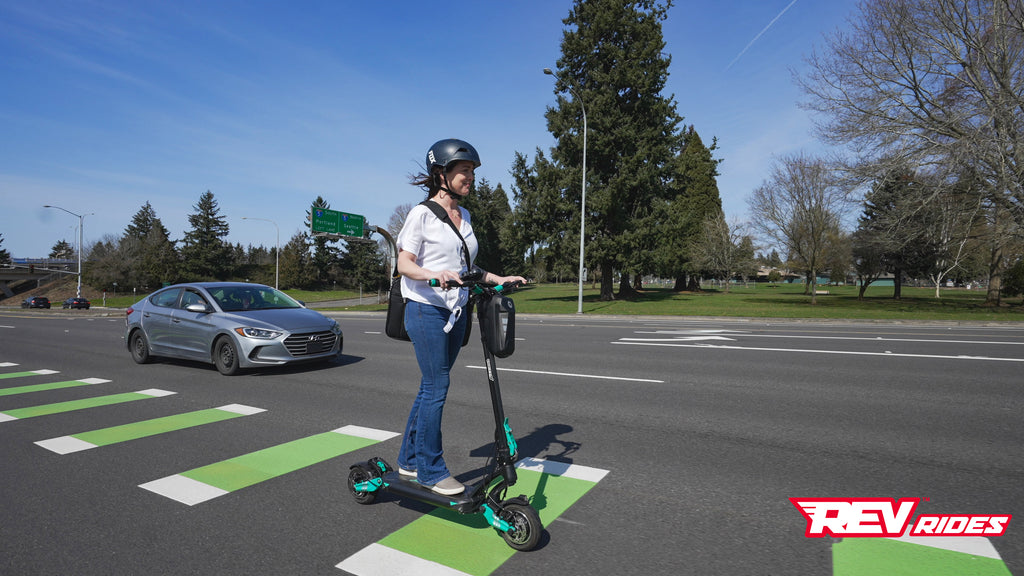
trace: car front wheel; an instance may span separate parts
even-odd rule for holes
[[[237,374],[239,370],[239,363],[237,349],[230,337],[222,336],[216,342],[214,346],[214,362],[218,370],[221,374],[229,376]]]

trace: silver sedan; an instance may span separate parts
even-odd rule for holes
[[[258,283],[200,282],[175,285],[161,289],[127,309],[125,340],[134,361],[141,364],[149,362],[155,355],[213,363],[222,374],[233,375],[243,368],[279,365],[295,362],[332,359],[341,353],[343,345],[342,330],[336,321],[310,309],[278,290]]]

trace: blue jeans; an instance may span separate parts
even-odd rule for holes
[[[441,424],[443,411],[450,382],[449,374],[461,348],[467,319],[465,311],[447,335],[443,330],[451,314],[448,309],[409,300],[406,306],[404,319],[407,331],[413,343],[421,374],[420,388],[411,409],[397,463],[401,468],[417,471],[418,479],[422,484],[433,485],[451,475],[443,459]]]

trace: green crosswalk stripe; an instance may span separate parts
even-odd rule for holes
[[[117,394],[56,403],[30,407],[7,410],[0,413],[0,422],[8,420],[21,419],[54,414],[127,402],[174,394],[173,392],[152,389],[137,392]]]
[[[0,374],[0,379],[6,379],[23,377],[41,375],[46,375],[58,373],[57,371],[49,370],[39,370],[35,371],[27,371],[8,373]]]
[[[318,463],[380,442],[399,435],[395,433],[354,426],[346,427],[281,444],[143,484],[140,487],[190,505],[196,504]]]
[[[349,452],[375,444],[378,440],[330,432],[327,432],[261,450],[189,471],[180,475],[230,492],[327,460]]]
[[[60,389],[81,386],[110,382],[109,380],[93,378],[79,380],[67,381],[24,386],[0,389],[0,396],[7,396],[34,392]]]
[[[217,408],[196,411],[127,424],[40,441],[35,444],[60,454],[66,454],[160,434],[263,412],[263,409],[234,404]]]
[[[832,545],[833,565],[833,576],[871,576],[880,574],[908,576],[1011,576],[1011,572],[984,537],[974,538],[993,551],[987,555],[973,554],[926,545],[885,538],[847,538]],[[971,538],[958,537],[961,543]],[[941,537],[934,542],[943,542]],[[928,541],[922,537],[919,541]]]
[[[154,419],[72,435],[75,438],[99,446],[104,446],[154,435],[235,418],[243,416],[243,414],[214,408]]]

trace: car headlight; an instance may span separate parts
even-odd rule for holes
[[[341,328],[337,321],[331,319],[329,330],[333,333],[337,335],[341,335]]]
[[[242,336],[255,339],[263,339],[268,340],[277,338],[283,334],[283,332],[249,327],[241,327],[235,328],[235,332]]]

